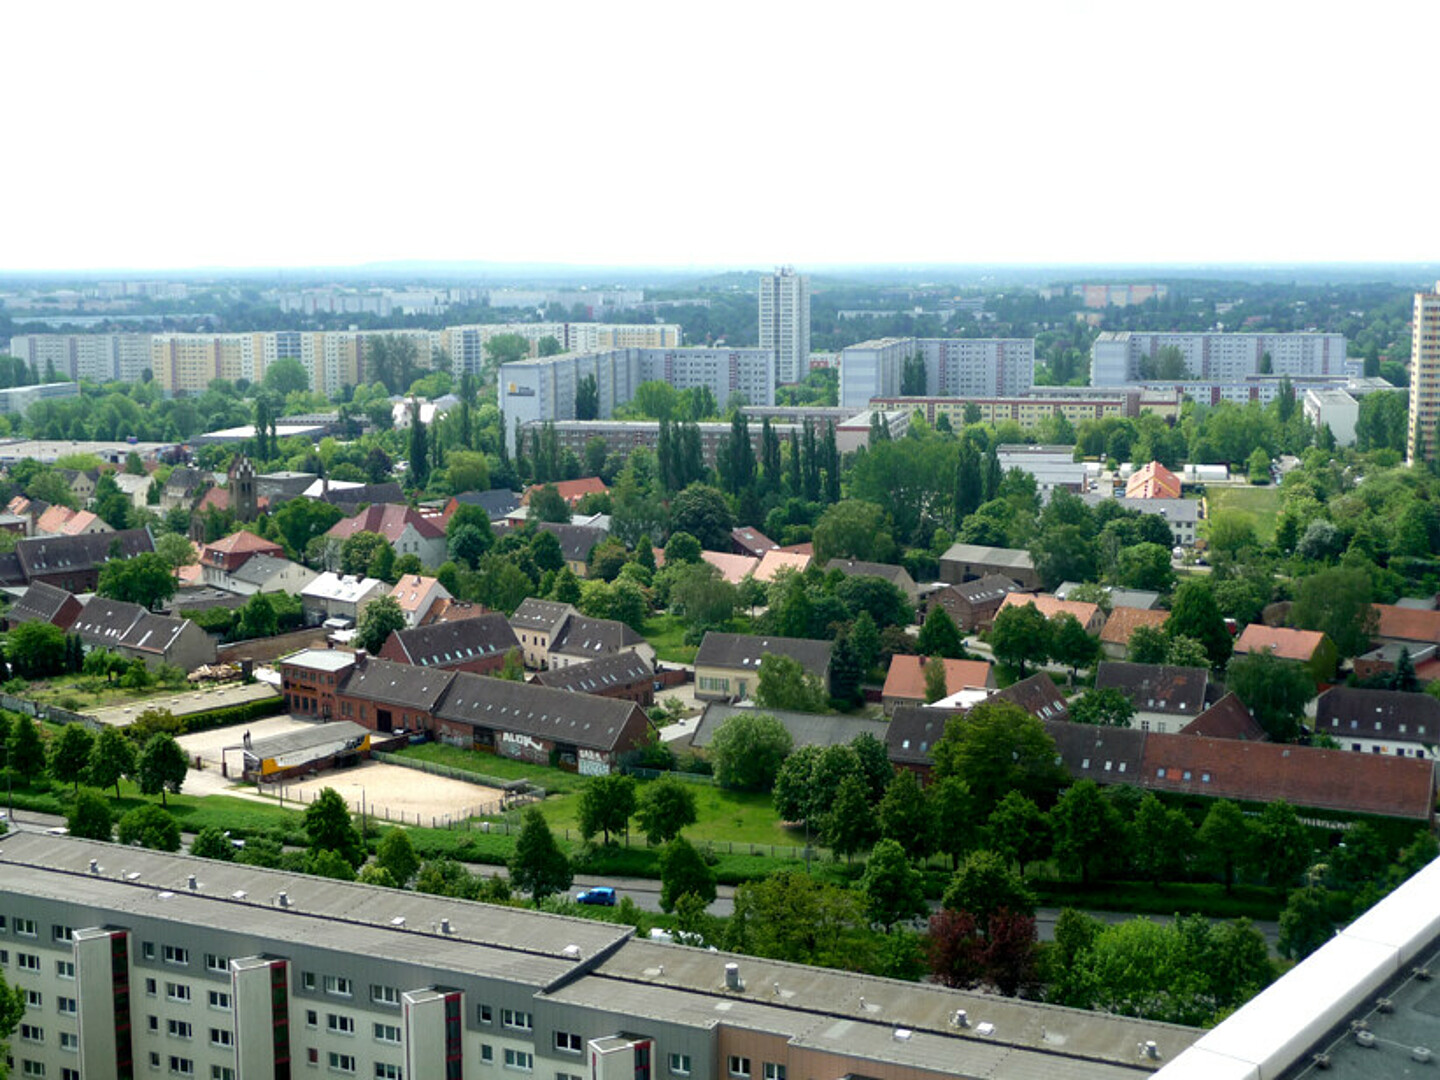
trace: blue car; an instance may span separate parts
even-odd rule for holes
[[[616,895],[613,887],[595,887],[579,892],[575,898],[575,902],[581,904],[608,906],[614,906],[616,902]]]

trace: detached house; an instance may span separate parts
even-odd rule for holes
[[[436,578],[409,574],[402,576],[389,594],[396,600],[405,615],[407,626],[412,628],[425,623],[436,603],[453,598],[449,591],[442,586]]]
[[[339,575],[329,572],[320,575],[302,589],[301,594],[304,616],[307,625],[317,625],[332,620],[343,620],[352,625],[357,623],[365,607],[375,599],[388,594],[390,586],[378,579]]]
[[[1178,732],[1206,711],[1209,673],[1205,668],[1123,662],[1101,662],[1096,669],[1095,686],[1096,690],[1113,689],[1123,694],[1136,710],[1131,726],[1145,731]]]
[[[237,570],[253,557],[263,555],[278,559],[285,559],[284,550],[280,544],[263,538],[247,530],[241,530],[219,540],[201,546],[199,560],[202,567],[212,571],[227,573]]]
[[[895,586],[913,603],[918,595],[917,585],[909,573],[902,566],[849,559],[831,559],[824,567],[826,572],[837,571],[848,577],[878,577]]]
[[[371,505],[356,515],[336,523],[326,534],[341,542],[361,532],[380,534],[391,544],[397,557],[412,554],[417,556],[425,567],[438,567],[447,559],[447,544],[443,526],[436,519],[424,516],[409,506],[390,503]]]
[[[1249,624],[1234,644],[1234,654],[1239,655],[1260,652],[1267,652],[1305,667],[1318,684],[1330,681],[1334,676],[1338,660],[1338,650],[1323,632]]]
[[[929,606],[939,605],[964,633],[989,630],[1001,605],[1009,594],[1024,591],[1012,579],[1001,575],[991,574],[972,581],[947,586],[932,593],[928,602]]]
[[[928,658],[897,653],[892,658],[882,693],[883,708],[886,715],[892,714],[897,706],[907,704],[926,705],[925,667]],[[994,689],[996,685],[992,665],[987,661],[942,658],[946,677],[945,696],[970,688]]]
[[[636,631],[625,623],[615,620],[590,618],[579,614],[569,616],[552,636],[545,664],[551,671],[585,663],[613,654],[634,653],[653,666],[655,658],[654,648]]]
[[[1098,636],[1103,629],[1106,619],[1105,612],[1097,604],[1078,601],[1063,601],[1049,594],[1029,594],[1013,593],[1006,596],[1000,606],[1000,613],[1011,607],[1030,605],[1035,606],[1047,620],[1062,614],[1071,614],[1091,636]]]
[[[743,699],[753,695],[757,686],[760,665],[766,655],[781,655],[797,661],[805,671],[827,689],[833,642],[818,640],[712,632],[705,635],[695,659],[696,697],[703,700]]]
[[[533,669],[544,669],[546,663],[552,638],[571,615],[578,615],[578,611],[570,604],[531,598],[526,598],[508,619],[520,642],[526,665]]]
[[[188,671],[216,661],[216,645],[213,638],[190,620],[155,614],[135,604],[93,596],[77,616],[71,629],[88,649],[103,648],[129,658],[140,658],[151,670],[167,663]]]

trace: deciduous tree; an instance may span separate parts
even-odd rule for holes
[[[73,801],[66,822],[69,835],[73,837],[109,842],[112,838],[114,819],[110,808],[99,795],[89,791],[78,793]]]
[[[865,898],[867,912],[872,921],[880,923],[888,931],[895,923],[919,916],[927,910],[922,877],[911,864],[906,852],[895,839],[886,838],[879,841],[872,850],[860,883],[860,889]]]
[[[392,632],[405,629],[406,623],[405,615],[394,596],[384,595],[370,601],[361,614],[354,640],[357,647],[376,654],[380,651]]]
[[[101,788],[114,787],[116,799],[120,796],[119,782],[122,777],[135,774],[137,753],[134,744],[127,738],[121,729],[107,725],[96,740],[91,755],[88,770],[89,783]]]
[[[611,835],[625,832],[636,807],[635,780],[619,773],[591,778],[581,793],[578,808],[578,824],[582,837],[588,840],[597,833],[603,834],[603,843],[610,844]]]
[[[137,845],[148,849],[173,852],[180,849],[181,836],[179,825],[167,811],[152,804],[147,804],[132,809],[120,817],[117,828],[117,839],[120,844]]]
[[[74,793],[78,794],[79,781],[86,776],[95,739],[82,723],[72,723],[65,726],[58,737],[52,739],[50,754],[50,773],[58,781],[72,783]]]
[[[636,818],[650,845],[666,844],[681,834],[681,830],[697,821],[697,802],[693,789],[667,773],[642,787],[637,797]]]
[[[936,779],[954,776],[966,782],[979,815],[986,817],[1005,794],[1013,789],[1038,801],[1047,801],[1067,778],[1063,768],[1056,764],[1057,752],[1055,744],[1037,719],[1013,703],[989,701],[974,707],[963,719],[953,718],[947,722],[943,736],[932,749]]]
[[[782,762],[791,750],[793,742],[788,730],[769,713],[736,713],[721,724],[711,742],[710,753],[715,765],[715,774],[722,786],[750,790],[768,791],[774,784]]]
[[[517,889],[530,894],[535,903],[539,904],[547,897],[568,889],[574,877],[569,861],[557,845],[543,815],[537,807],[532,807],[525,812],[521,831],[509,863],[511,884]]]
[[[353,868],[357,868],[365,861],[366,853],[363,842],[355,826],[348,806],[342,796],[333,788],[325,787],[305,810],[304,825],[311,851],[331,850],[340,855]]]
[[[676,837],[667,843],[660,856],[660,866],[662,887],[660,902],[662,910],[668,913],[674,911],[681,898],[688,895],[698,897],[706,906],[715,900],[716,894],[716,874],[695,847],[682,837]]]
[[[996,615],[989,637],[989,642],[997,660],[1015,669],[1021,679],[1026,678],[1028,663],[1042,664],[1049,656],[1051,627],[1045,617],[1032,602],[1006,607]]]

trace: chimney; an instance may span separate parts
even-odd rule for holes
[[[355,667],[362,670],[365,668],[368,660],[368,652],[364,649],[355,649]]]

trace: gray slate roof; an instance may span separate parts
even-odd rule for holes
[[[1318,698],[1315,730],[1343,741],[1346,736],[1398,739],[1424,743],[1440,743],[1440,701],[1428,694],[1337,686]]]
[[[507,731],[605,752],[615,751],[625,726],[639,706],[629,701],[578,694],[548,687],[482,676],[466,672],[456,672],[452,684],[435,714],[439,719],[502,731]]]
[[[998,574],[987,574],[973,581],[947,587],[970,604],[1000,603],[1008,593],[1024,591],[1020,586],[1010,579]]]
[[[570,604],[533,598],[526,598],[510,617],[510,625],[517,630],[553,632],[565,617],[577,612]]]
[[[444,668],[520,648],[520,643],[505,616],[497,613],[487,613],[474,618],[450,622],[442,622],[393,632],[392,638],[413,665]]]
[[[1117,689],[1129,699],[1137,711],[1182,716],[1195,717],[1205,710],[1209,673],[1205,668],[1145,664],[1129,662],[1101,662],[1096,672],[1095,689]]]
[[[614,620],[592,618],[580,615],[571,615],[550,642],[549,652],[595,658],[617,652],[629,646],[640,644],[645,639],[627,624]]]
[[[109,561],[112,545],[119,544],[120,558],[128,559],[143,553],[155,551],[149,529],[141,528],[86,535],[30,538],[18,541],[15,551],[27,580],[39,575],[88,570]]]
[[[538,673],[531,681],[543,686],[580,693],[598,694],[611,687],[653,680],[654,672],[650,664],[641,656],[629,651],[613,653],[599,659]]]
[[[1034,570],[1033,560],[1028,551],[1021,549],[1010,549],[971,544],[955,543],[939,559],[943,562],[955,562],[1001,566],[1019,569]]]
[[[519,496],[507,489],[502,488],[478,492],[469,492],[454,496],[460,505],[478,506],[484,509],[492,521],[503,517],[516,509],[520,504]]]
[[[608,534],[606,530],[590,526],[565,524],[550,522],[541,522],[536,525],[537,529],[553,533],[558,539],[564,558],[568,561],[588,562],[591,550],[605,540]]]
[[[798,661],[807,673],[822,679],[827,675],[833,647],[833,642],[775,636],[749,635],[709,631],[702,642],[695,658],[695,667],[703,666],[758,671],[762,658],[768,654],[779,654]]]
[[[848,743],[862,734],[869,734],[884,742],[890,725],[886,721],[865,718],[746,707],[712,701],[707,705],[691,738],[691,746],[704,749],[710,745],[718,728],[732,716],[764,714],[772,716],[780,722],[791,735],[794,747],[813,746],[825,747]]]
[[[44,582],[37,582],[29,586],[25,593],[11,608],[6,617],[11,625],[38,620],[52,623],[67,600],[72,599],[72,593]]]
[[[347,695],[365,698],[387,704],[408,706],[431,712],[449,685],[453,673],[368,657],[363,667],[358,665],[350,672],[341,692]]]
[[[91,598],[71,628],[87,645],[103,647],[115,647],[122,643],[125,636],[146,611],[137,604],[96,596]]]

